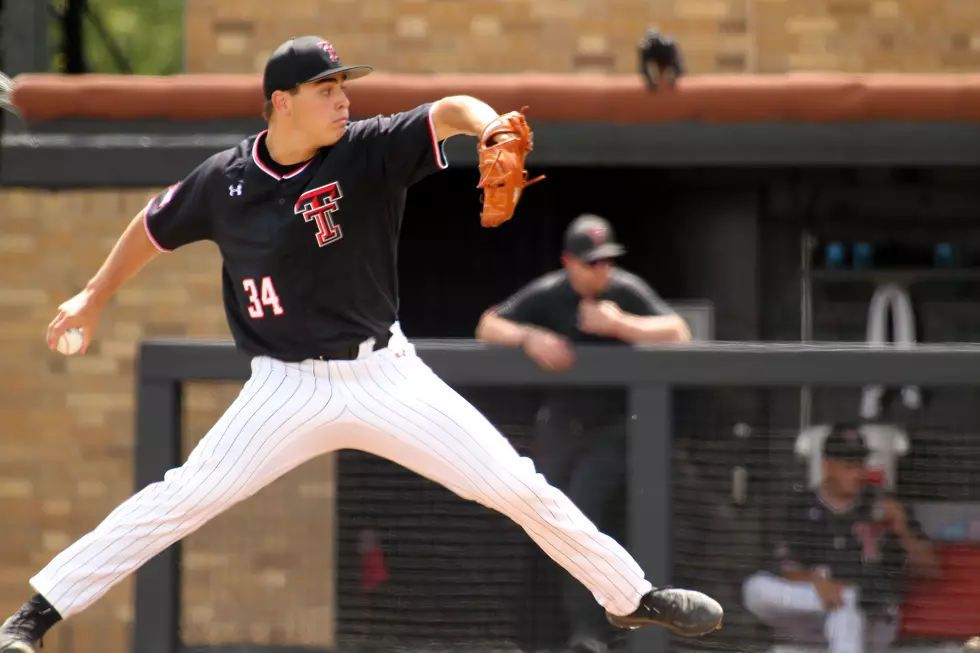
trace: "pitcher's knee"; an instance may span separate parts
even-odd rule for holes
[[[231,470],[219,468],[190,467],[186,465],[169,470],[165,475],[163,480],[148,486],[141,491],[147,501],[157,504],[171,516],[183,518],[197,515],[214,514],[254,494],[257,490],[251,487],[236,475],[231,474]]]
[[[555,505],[556,495],[561,494],[548,483],[544,476],[534,471],[533,463],[529,465],[521,465],[507,473],[499,475],[502,482],[489,497],[498,509],[504,510],[521,508],[525,511],[529,508],[536,513],[544,512]]]

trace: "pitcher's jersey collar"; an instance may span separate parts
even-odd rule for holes
[[[263,172],[274,179],[280,181],[286,179],[290,179],[302,173],[313,161],[316,157],[312,157],[308,160],[294,167],[277,165],[270,161],[265,161],[260,150],[260,145],[267,134],[269,130],[264,130],[258,134],[253,143],[251,154],[252,160],[257,167]]]

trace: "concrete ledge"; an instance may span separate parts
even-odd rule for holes
[[[624,125],[620,124],[538,122],[535,126],[535,150],[526,160],[530,172],[537,166],[603,167],[607,166],[752,168],[763,166],[817,167],[980,166],[980,123],[779,123],[717,124],[689,123]],[[179,132],[180,125],[172,125],[167,132],[133,132],[120,123],[85,124],[85,130],[53,132],[50,125],[40,132],[23,131],[6,133],[0,142],[0,185],[51,188],[106,186],[115,187],[166,185],[180,178],[211,153],[233,146],[250,134],[250,130]],[[447,140],[446,151],[452,166],[476,166],[474,139],[457,137]],[[236,123],[235,127],[253,126],[253,132],[262,128],[260,123]]]

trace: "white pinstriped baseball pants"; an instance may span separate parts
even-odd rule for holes
[[[373,353],[364,345],[359,360],[286,363],[262,356],[252,360],[252,375],[228,410],[194,448],[185,464],[166,473],[164,480],[145,487],[110,513],[102,523],[58,555],[29,582],[66,618],[80,612],[158,553],[301,464],[317,456],[341,449],[356,449],[384,457],[514,520],[547,554],[593,592],[599,604],[614,614],[630,614],[651,586],[637,564],[621,546],[594,526],[566,496],[548,483],[474,407],[442,381],[419,358],[396,324],[388,347]]]

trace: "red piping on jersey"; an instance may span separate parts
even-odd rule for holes
[[[143,223],[144,229],[148,238],[151,242],[160,252],[169,253],[173,251],[163,247],[152,234],[148,222],[149,212],[154,200],[160,195],[151,198],[144,208],[143,215]],[[157,209],[164,207],[169,202],[179,185],[179,183],[172,185],[165,191]]]
[[[298,168],[283,176],[280,176],[261,161],[258,155],[258,147],[260,139],[264,137],[268,132],[267,128],[261,132],[256,138],[253,144],[252,153],[253,162],[264,172],[278,181],[285,179],[289,179],[298,175],[312,162],[312,159],[308,161]]]
[[[435,104],[430,107],[428,114],[428,120],[435,158],[440,169],[444,169],[448,168],[448,162],[445,161],[440,148],[435,126],[433,121],[432,114]]]

